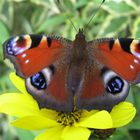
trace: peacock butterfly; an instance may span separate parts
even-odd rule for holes
[[[129,38],[119,38],[115,39],[111,38],[103,38],[90,41],[86,41],[83,29],[79,29],[79,31],[76,35],[74,41],[69,40],[61,37],[50,36],[40,35],[22,35],[11,38],[5,42],[3,46],[4,54],[5,58],[10,59],[15,66],[17,75],[25,79],[26,87],[27,91],[31,94],[36,101],[37,101],[40,108],[47,108],[54,109],[57,111],[72,112],[75,108],[80,109],[85,109],[89,110],[96,109],[104,109],[110,111],[112,107],[120,102],[125,100],[128,94],[130,85],[135,84],[140,82],[140,40]],[[90,22],[95,15],[93,15],[89,22]],[[106,1],[104,0],[101,2],[103,3]]]
[[[25,79],[26,83],[26,87],[28,91],[36,100],[40,108],[47,108],[54,109],[58,111],[63,111],[67,112],[72,111],[75,107],[79,109],[85,109],[89,110],[94,109],[104,109],[109,110],[116,104],[122,101],[127,97],[130,85],[140,82],[140,48],[140,40],[133,39],[129,38],[117,38],[119,39],[107,38],[98,39],[91,41],[86,41],[84,33],[82,29],[79,29],[79,31],[76,35],[74,41],[59,37],[40,35],[24,35],[13,37],[4,43],[4,51],[5,57],[9,59],[13,62],[16,69],[17,75]]]

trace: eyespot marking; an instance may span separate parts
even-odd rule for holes
[[[19,36],[18,40],[16,42],[17,46],[21,47],[21,48],[26,46],[26,41],[24,37],[25,36]]]
[[[24,35],[20,36],[12,38],[5,43],[4,45],[6,49],[7,54],[12,55],[17,55],[22,53],[29,48],[31,44],[31,40],[29,35]]]
[[[43,94],[44,92],[44,90],[46,90],[51,80],[53,74],[52,73],[52,72],[49,67],[44,68],[42,71],[41,71],[37,73],[26,79],[26,85],[28,92],[34,95],[35,94]]]
[[[130,46],[131,52],[133,55],[139,58],[140,58],[140,41],[138,40],[133,40],[133,41]]]
[[[38,72],[40,73],[37,73],[31,77],[31,84],[36,88],[39,90],[46,89],[47,87],[47,82],[43,74],[44,73]]]
[[[13,47],[14,39],[12,37],[11,39],[7,41],[4,45],[6,48],[6,53],[10,55],[14,55]]]
[[[120,93],[122,91],[124,84],[123,80],[121,78],[117,76],[116,76],[112,78],[108,81],[106,89],[107,92],[114,94]]]
[[[129,89],[129,85],[126,80],[125,80],[119,76],[114,72],[110,70],[108,70],[104,72],[102,76],[103,77],[103,81],[105,86],[106,92],[115,96],[115,95],[119,94],[123,96],[123,95],[127,95],[128,89]]]

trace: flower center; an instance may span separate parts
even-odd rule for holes
[[[65,126],[69,125],[73,125],[74,123],[79,121],[81,115],[81,111],[73,111],[75,112],[66,113],[62,112],[58,113],[58,117],[57,122],[58,122]]]

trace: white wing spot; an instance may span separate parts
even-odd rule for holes
[[[25,64],[29,63],[29,59],[28,58],[25,62]]]
[[[27,56],[24,52],[24,54],[22,54],[22,58],[25,58]]]
[[[139,64],[138,60],[136,59],[134,59],[134,63]]]
[[[129,68],[134,69],[134,66],[132,65],[129,66],[131,67]]]

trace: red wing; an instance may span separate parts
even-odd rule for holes
[[[104,109],[110,111],[114,105],[118,104],[120,102],[125,100],[128,94],[129,86],[127,82],[123,79],[119,79],[118,75],[112,71],[103,67],[96,65],[95,71],[93,68],[93,71],[89,70],[88,73],[86,73],[84,80],[83,85],[79,92],[76,94],[76,98],[77,108],[82,109],[92,110],[93,109],[103,110]],[[117,82],[115,83],[115,80],[119,80],[120,80],[119,86],[120,84],[120,87],[118,87]],[[112,83],[114,83],[117,85],[112,86]],[[111,83],[109,82],[113,80],[114,78],[114,81]],[[117,76],[118,78],[118,79],[116,78]],[[98,70],[97,68],[98,66]]]
[[[139,79],[140,65],[140,41],[138,40],[122,38],[114,40],[115,39],[101,40],[99,42],[95,43],[95,49],[96,54],[94,54],[96,59],[102,64],[119,74],[119,75],[130,83],[140,82],[139,81],[138,77]],[[89,47],[93,46],[90,43]]]
[[[50,37],[39,35],[23,35],[21,36],[12,38],[7,41],[4,45],[4,49],[5,57],[9,58],[14,64],[16,68],[17,72],[17,74],[25,79],[26,83],[26,87],[28,91],[36,100],[37,101],[40,108],[49,108],[54,109],[58,111],[69,111],[73,110],[73,95],[69,94],[67,91],[67,86],[66,82],[67,76],[67,68],[63,67],[66,65],[67,66],[66,54],[71,47],[71,41],[54,37]]]
[[[23,53],[16,56],[18,68],[17,70],[21,72],[24,76],[29,77],[34,74],[38,72],[45,67],[48,66],[63,56],[61,56],[62,54],[62,50],[60,49],[56,49],[52,50],[35,48],[32,50],[33,49],[29,50],[28,50]],[[26,55],[26,57],[22,57],[25,53]]]
[[[40,76],[38,76],[34,75],[26,80],[26,86],[28,90],[37,101],[39,105],[40,108],[49,108],[54,109],[58,111],[63,111],[68,112],[73,110],[73,95],[68,92],[66,84],[67,69],[69,69],[65,66],[57,65],[52,65],[48,67],[39,72]],[[46,83],[46,87],[45,85]]]
[[[64,48],[68,47],[68,44],[70,44],[70,40],[69,42],[63,39],[58,39],[56,38],[39,35],[23,35],[21,36],[12,38],[7,41],[6,42],[4,45],[4,49],[5,57],[9,58],[14,64],[17,70],[18,75],[22,76],[23,77],[29,77],[34,74],[38,72],[47,66],[48,66],[53,63],[57,60],[62,58],[63,56]]]
[[[91,110],[92,109],[105,109],[110,110],[113,106],[121,101],[125,100],[128,94],[129,86],[128,82],[129,83],[131,84],[135,83],[140,82],[140,78],[139,80],[140,74],[140,41],[132,39],[121,38],[119,39],[102,39],[93,41],[88,43],[87,49],[89,53],[89,57],[91,62],[93,61],[93,70],[91,70],[89,66],[89,71],[90,75],[86,74],[86,75],[84,79],[84,83],[80,91],[77,95],[77,107],[81,109],[83,108]]]

